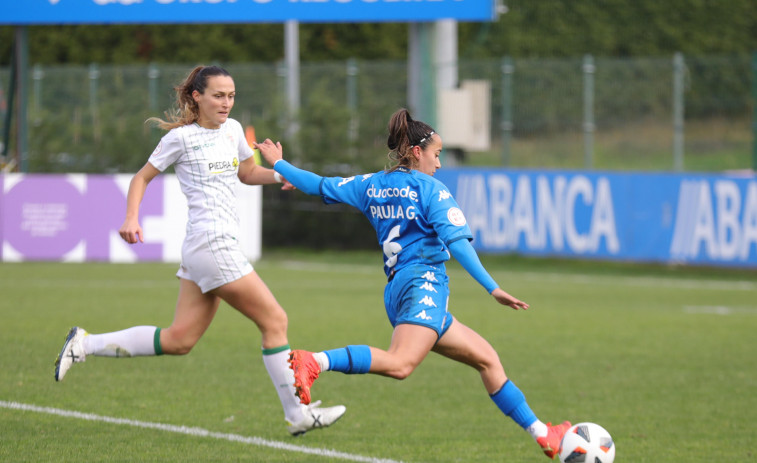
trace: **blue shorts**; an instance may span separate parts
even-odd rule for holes
[[[387,284],[385,290],[385,307],[388,318],[393,327],[402,324],[413,324],[427,327],[436,331],[439,338],[445,333],[453,321],[453,317],[448,311],[449,287],[445,268],[443,264],[437,266],[421,265],[408,266],[397,272]]]

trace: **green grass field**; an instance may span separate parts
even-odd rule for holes
[[[343,403],[349,411],[335,426],[294,439],[288,435],[277,398],[261,361],[259,334],[254,325],[224,304],[205,336],[188,356],[127,359],[91,358],[73,368],[61,384],[53,380],[53,362],[70,326],[78,325],[96,333],[145,324],[166,326],[171,323],[177,288],[175,265],[153,264],[122,265],[26,263],[0,265],[0,310],[3,347],[0,352],[0,462],[103,461],[197,461],[304,462],[351,461],[454,462],[538,462],[546,460],[529,436],[493,406],[474,371],[433,354],[405,381],[325,372],[315,384],[313,394],[327,405]],[[617,447],[616,462],[757,461],[754,425],[757,420],[757,272],[532,259],[488,256],[483,261],[506,290],[531,304],[531,310],[521,313],[498,305],[456,264],[450,264],[452,314],[484,335],[498,351],[509,375],[525,393],[532,408],[543,421],[594,421],[611,431]],[[382,306],[383,276],[378,253],[319,254],[281,252],[268,254],[255,266],[289,314],[291,346],[312,351],[361,343],[387,348],[391,334]]]

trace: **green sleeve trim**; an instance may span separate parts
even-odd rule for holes
[[[155,354],[158,356],[163,355],[163,354],[160,342],[160,336],[161,328],[156,328],[154,336],[154,346]]]
[[[289,344],[287,344],[282,346],[274,348],[267,349],[263,348],[262,351],[263,355],[271,355],[287,350],[291,349],[290,348]]]

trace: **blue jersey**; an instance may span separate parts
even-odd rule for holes
[[[361,175],[346,178],[334,177],[322,178],[320,185],[320,193],[326,203],[345,203],[361,210],[371,223],[376,231],[378,242],[384,253],[384,270],[388,276],[410,265],[418,264],[431,265],[440,264],[450,259],[448,245],[460,239],[472,240],[472,234],[463,214],[455,200],[443,183],[424,173],[400,167],[393,171]]]

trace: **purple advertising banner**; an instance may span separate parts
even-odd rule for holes
[[[129,246],[120,239],[118,231],[123,222],[130,175],[90,175],[80,174],[58,175],[36,175],[6,174],[0,176],[0,261],[60,261],[73,262],[96,261],[124,262],[143,261],[180,261],[180,244],[185,233],[186,202],[173,175],[159,175],[150,183],[140,208],[140,221],[145,231],[145,242]]]
[[[6,254],[12,260],[68,260],[111,261],[109,238],[112,232],[117,232],[123,222],[125,207],[125,192],[119,187],[116,176],[75,175],[27,175],[22,177],[0,176],[0,188],[3,192],[1,204],[3,232],[2,258],[7,261]],[[158,215],[163,213],[163,179],[158,176],[150,186],[150,193],[146,195],[141,207],[142,215]],[[132,248],[138,260],[162,260],[162,247],[159,243],[146,244]]]

